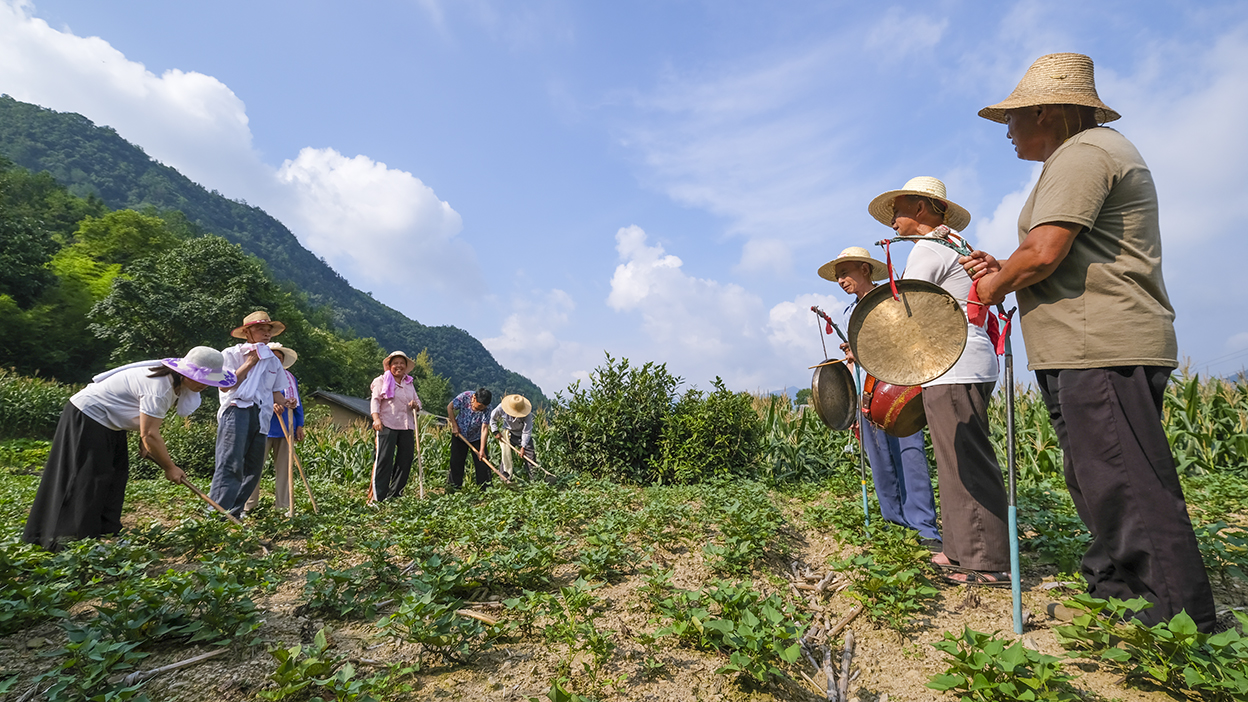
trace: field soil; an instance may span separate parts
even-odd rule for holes
[[[676,647],[663,640],[647,648],[636,636],[658,628],[642,593],[643,575],[633,572],[604,585],[596,592],[608,605],[597,627],[614,630],[615,652],[599,678],[624,678],[618,684],[589,689],[584,674],[573,672],[572,688],[602,700],[688,701],[693,700],[826,700],[819,688],[824,677],[804,658],[789,669],[790,678],[762,685],[714,672],[726,662],[723,656]],[[849,700],[860,702],[951,700],[956,698],[925,687],[929,679],[947,667],[932,645],[945,631],[960,632],[963,627],[1014,636],[1010,590],[942,585],[940,593],[930,608],[901,632],[877,626],[861,614],[846,625],[855,635]],[[412,689],[394,699],[497,700],[545,699],[565,653],[537,640],[502,640],[465,663],[447,667],[426,654],[422,669],[404,680]],[[421,656],[416,647],[384,635],[372,622],[338,622],[302,614],[304,574],[325,565],[302,539],[273,543],[301,557],[276,590],[255,600],[265,619],[258,635],[271,647],[311,643],[316,632],[326,626],[334,649],[367,675],[395,663],[410,664]],[[752,576],[757,590],[777,593],[831,625],[852,612],[856,603],[843,594],[819,593],[806,587],[829,573],[828,563],[854,553],[831,533],[803,527],[802,511],[809,506],[796,498],[776,497],[786,515],[785,548]],[[264,646],[236,647],[212,660],[154,677],[142,690],[152,701],[229,702],[253,699],[272,684],[267,681],[277,664]],[[1029,565],[1024,578],[1023,604],[1027,621],[1023,644],[1050,655],[1063,655],[1052,628],[1060,623],[1047,615],[1045,606],[1073,592],[1055,584],[1051,568]],[[21,673],[22,683],[4,699],[29,701],[30,679],[50,665],[44,654],[64,644],[64,632],[52,622],[0,639],[4,668]],[[1174,699],[1161,691],[1127,687],[1115,672],[1081,659],[1067,665],[1091,699],[1159,702]],[[672,584],[692,590],[713,579],[696,544],[655,551],[654,561],[673,570]],[[172,646],[153,652],[141,666],[150,670],[214,650],[210,647]],[[1219,609],[1248,605],[1248,589],[1242,581],[1215,581]],[[512,594],[484,591],[470,607],[483,614],[506,619],[500,600]],[[175,523],[159,509],[145,508],[126,514],[127,527],[158,520]],[[568,585],[578,576],[573,564],[556,568],[555,585]],[[71,615],[89,615],[91,602],[78,604]],[[161,567],[179,567],[175,558]]]

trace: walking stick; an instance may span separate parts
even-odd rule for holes
[[[241,527],[243,523],[235,517],[207,495],[201,491],[192,484],[184,477],[180,482],[196,494],[201,499],[210,505],[227,518],[230,522]]]
[[[423,457],[421,453],[420,440],[420,431],[418,410],[412,408],[412,413],[414,425],[415,443],[415,449],[417,458],[418,472],[419,498],[423,500],[425,496],[423,477]]]
[[[865,427],[863,424],[863,415],[859,407],[859,429],[858,433],[859,447],[860,478],[861,482],[862,497],[862,501],[864,513],[864,525],[869,528],[870,524],[869,513],[869,508],[864,443],[865,439]],[[856,363],[854,363],[857,387],[861,387],[861,367]]]
[[[298,469],[306,491],[315,514],[320,514],[311,490],[309,482],[300,460],[295,450],[293,440],[293,430],[289,429],[279,413],[279,423],[287,439],[291,458]],[[293,485],[290,494],[293,502]],[[293,482],[293,473],[290,480]]]
[[[1015,440],[1015,390],[1014,385],[1012,347],[1009,335],[1009,322],[1015,310],[1006,314],[1003,305],[998,304],[998,312],[1005,322],[1002,333],[1005,337],[1004,344],[1004,358],[1007,402],[1007,450],[1008,482],[1008,522],[1010,549],[1011,579],[1014,630],[1016,634],[1023,634],[1020,561],[1017,516],[1017,505]]]
[[[467,445],[474,455],[478,457],[483,462],[507,485],[511,485],[511,481],[489,462],[489,460],[479,452],[477,448],[459,432],[452,432]]]

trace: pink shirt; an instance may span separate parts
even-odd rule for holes
[[[370,388],[370,413],[379,414],[383,427],[399,430],[414,429],[415,425],[413,421],[412,412],[408,407],[408,402],[415,401],[419,410],[420,401],[412,381],[396,382],[393,398],[385,398],[383,394],[385,373],[372,381]]]

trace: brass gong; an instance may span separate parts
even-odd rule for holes
[[[967,319],[955,298],[939,286],[926,281],[904,279],[895,281],[899,299],[894,299],[889,284],[882,284],[869,292],[859,301],[849,320],[848,340],[855,357],[867,372],[883,381],[894,385],[917,386],[934,380],[949,370],[961,356],[967,340]]]
[[[815,368],[812,380],[812,403],[820,419],[831,429],[840,431],[848,429],[856,418],[857,398],[856,388],[848,368],[842,362],[833,362]]]

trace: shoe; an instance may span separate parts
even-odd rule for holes
[[[1068,607],[1061,603],[1057,602],[1051,602],[1046,605],[1046,612],[1050,617],[1063,622],[1071,622],[1075,617],[1086,613],[1086,612]]]
[[[957,570],[941,577],[947,583],[962,586],[970,585],[997,588],[1008,588],[1012,584],[1009,572],[978,571],[969,569],[955,569]]]
[[[931,538],[919,538],[919,545],[925,548],[930,552],[934,554],[943,552],[943,542],[941,539]]]

